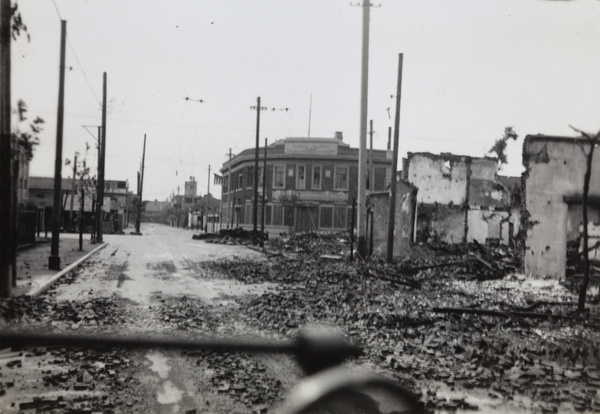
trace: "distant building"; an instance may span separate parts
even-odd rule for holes
[[[267,168],[263,172],[264,148],[259,148],[258,201],[258,230],[262,226],[262,197],[263,179],[266,185],[264,222],[266,231],[274,235],[284,232],[330,232],[348,229],[352,220],[351,214],[353,201],[357,195],[358,171],[358,148],[352,148],[343,141],[341,132],[337,132],[334,138],[285,138],[268,145],[266,158]],[[253,228],[253,217],[255,149],[249,147],[222,165],[221,171],[223,178],[221,207],[222,206],[222,227],[234,227]],[[392,151],[373,150],[370,154],[371,163],[368,184],[370,191],[381,191],[387,188],[391,180]]]
[[[128,182],[124,180],[105,180],[105,186],[103,206],[104,220],[117,221],[122,229],[126,225],[126,210],[128,203]],[[28,191],[28,207],[40,210],[42,214],[43,227],[50,227],[54,200],[54,177],[30,177]],[[63,214],[61,216],[61,226],[65,228],[71,228],[69,221],[70,217],[75,217],[80,210],[81,200],[80,181],[75,179],[75,197],[73,201],[73,215],[69,214],[71,210],[71,200],[74,181],[70,178],[62,178],[61,185],[61,206]],[[95,187],[87,186],[84,192],[84,219],[91,222],[90,218],[95,208],[92,204],[95,193]],[[104,233],[111,233],[110,229],[115,226],[110,225]]]

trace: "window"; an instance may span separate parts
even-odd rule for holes
[[[273,188],[276,188],[281,189],[285,188],[285,166],[283,165],[275,165],[274,167],[273,182]]]
[[[247,187],[249,188],[253,188],[254,182],[254,167],[248,167],[247,170],[247,177],[248,175],[247,182]]]
[[[241,189],[242,187],[243,189],[243,175],[241,171],[239,173],[238,171],[237,182],[237,188]]]
[[[348,167],[335,167],[334,174],[334,189],[337,190],[348,190]]]
[[[283,210],[284,216],[284,226],[291,227],[294,225],[294,216],[295,210],[294,212],[294,207],[290,206],[285,206]]]
[[[266,205],[265,208],[265,226],[270,225],[268,226],[272,225],[272,214],[273,206],[271,205]]]
[[[374,170],[374,187],[371,187],[376,191],[384,191],[386,187],[386,171],[385,167],[376,167]]]
[[[275,226],[282,226],[283,224],[283,207],[281,204],[277,204],[273,206],[273,210],[272,225]]]
[[[321,206],[320,209],[320,216],[319,227],[321,228],[325,228],[329,229],[332,228],[333,220],[333,207],[329,206]]]
[[[264,169],[261,165],[261,167],[259,167],[259,188],[262,188],[264,180]]]
[[[304,165],[298,165],[297,167],[296,188],[299,189],[305,189],[306,187],[306,166]]]
[[[347,207],[345,206],[335,206],[334,209],[334,228],[342,229],[346,228],[347,219],[346,214],[347,216]]]
[[[244,213],[244,224],[253,224],[253,207],[251,203],[247,203],[245,204]]]
[[[312,183],[311,188],[314,189],[320,190],[321,188],[321,166],[313,166],[312,175]]]

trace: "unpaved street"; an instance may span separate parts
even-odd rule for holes
[[[69,276],[49,292],[40,304],[40,325],[50,324],[54,332],[162,334],[172,332],[177,335],[230,336],[256,333],[253,329],[245,326],[235,315],[236,299],[248,294],[259,294],[273,288],[274,284],[242,284],[233,280],[224,280],[199,270],[198,263],[207,260],[245,258],[262,259],[262,255],[244,246],[221,246],[192,240],[190,232],[159,225],[143,225],[143,236],[105,236],[108,245],[89,261],[83,269]],[[293,383],[297,369],[289,359],[282,357],[222,355],[156,350],[113,350],[106,353],[90,350],[41,349],[37,348],[12,361],[0,359],[3,379],[9,385],[0,399],[0,411],[4,413],[19,412],[19,408],[40,408],[89,412],[154,412],[161,413],[198,412],[236,412],[263,411],[282,395],[282,387],[287,387]],[[46,307],[44,300],[52,304],[53,321]],[[38,396],[51,403],[34,404]],[[61,303],[68,311],[60,313]]]

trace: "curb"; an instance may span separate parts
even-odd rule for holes
[[[106,242],[101,245],[97,247],[93,250],[70,265],[65,268],[45,282],[40,286],[31,290],[24,295],[25,296],[34,298],[45,292],[47,290],[59,279],[64,275],[72,270],[78,266],[83,262],[102,249],[108,245]]]

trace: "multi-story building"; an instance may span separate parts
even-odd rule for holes
[[[330,232],[348,229],[352,220],[352,205],[357,196],[358,170],[358,148],[353,148],[343,142],[342,133],[337,131],[334,138],[285,138],[267,146],[266,157],[266,174],[264,170],[264,148],[259,148],[258,201],[257,221],[259,230],[262,222],[262,203],[263,181],[265,179],[265,203],[264,214],[265,230],[274,235],[284,232],[306,232],[311,231]],[[223,227],[241,227],[252,230],[253,224],[255,149],[250,147],[224,163],[221,169],[223,180],[221,203]],[[384,191],[391,181],[392,152],[384,150],[368,151],[369,167],[368,191]]]

